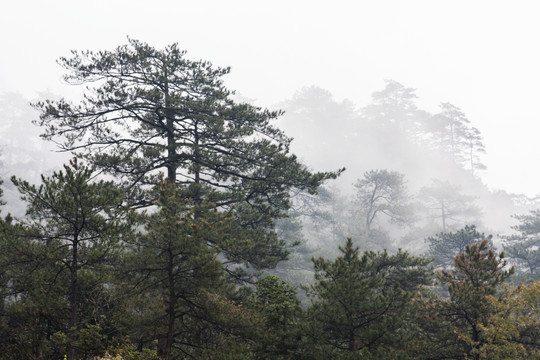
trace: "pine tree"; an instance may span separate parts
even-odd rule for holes
[[[9,275],[9,290],[13,300],[10,304],[13,318],[18,310],[34,315],[23,319],[22,329],[29,328],[37,342],[19,345],[30,348],[35,347],[31,351],[40,356],[51,357],[60,355],[48,349],[53,334],[57,333],[57,350],[64,345],[67,349],[67,359],[74,360],[86,350],[88,355],[99,351],[99,344],[93,344],[89,349],[81,345],[81,337],[98,335],[99,327],[106,323],[107,303],[103,303],[104,297],[111,280],[111,271],[121,248],[121,239],[129,230],[129,225],[126,221],[126,212],[122,206],[123,194],[112,182],[93,181],[94,171],[74,159],[62,171],[56,172],[50,177],[42,177],[42,184],[38,187],[20,179],[12,177],[12,181],[28,204],[27,213],[28,220],[19,225],[20,231],[11,238],[9,252],[14,259],[5,263]]]
[[[463,149],[467,150],[466,146],[463,142],[466,132],[470,123],[470,121],[462,111],[457,107],[448,102],[440,104],[441,112],[433,116],[433,121],[438,125],[440,140],[440,150],[449,157],[452,162],[459,165],[465,158],[463,153]]]
[[[471,196],[462,193],[460,187],[447,181],[433,180],[432,185],[421,188],[419,192],[419,196],[425,205],[428,218],[433,220],[440,219],[443,232],[446,232],[457,224],[464,223],[469,219],[476,219],[481,215],[481,211],[474,203],[475,198]]]
[[[222,264],[217,258],[221,251],[219,244],[225,244],[231,240],[231,213],[219,212],[211,204],[203,202],[194,206],[194,199],[187,196],[189,191],[178,189],[175,185],[165,181],[158,185],[159,196],[156,211],[141,215],[141,221],[144,228],[129,244],[130,253],[126,261],[127,280],[128,285],[125,291],[131,295],[126,307],[125,321],[134,340],[144,344],[157,339],[158,355],[165,360],[177,358],[181,352],[187,356],[202,356],[201,351],[215,347],[215,343],[225,328],[232,325],[223,320],[224,313],[234,311],[234,306],[227,301],[227,293],[232,290],[225,280],[225,275]]]
[[[402,135],[406,133],[417,139],[422,132],[429,115],[417,107],[416,102],[417,96],[414,89],[408,88],[396,81],[392,80],[385,80],[385,88],[372,94],[373,103],[362,109],[362,113],[368,120],[380,122],[383,127],[394,127],[400,131]]]
[[[256,290],[248,301],[248,304],[252,311],[263,319],[258,323],[257,332],[256,344],[253,351],[257,359],[287,360],[299,358],[302,351],[302,335],[301,331],[302,311],[299,300],[297,298],[295,289],[274,275],[270,275],[258,281],[256,286]]]
[[[443,232],[427,238],[426,241],[429,246],[426,256],[433,258],[435,266],[448,270],[450,268],[454,265],[455,256],[465,251],[467,245],[482,241],[485,237],[483,233],[478,232],[475,225],[466,225],[465,227],[455,232]]]
[[[321,259],[314,259],[315,273],[315,282],[310,288],[310,292],[314,297],[313,304],[308,310],[308,315],[320,338],[314,341],[323,343],[321,351],[328,351],[327,358],[347,357],[354,354],[368,358],[378,358],[392,356],[398,358],[406,349],[407,342],[414,333],[414,327],[410,320],[414,313],[412,299],[415,293],[430,282],[429,274],[426,268],[429,260],[411,256],[407,253],[401,251],[394,255],[383,252],[365,252],[361,257],[358,248],[353,247],[353,242],[349,238],[344,248],[339,247],[342,255],[332,261]]]
[[[384,217],[395,223],[402,225],[407,223],[409,216],[410,208],[406,185],[404,179],[404,175],[394,171],[382,170],[373,170],[365,173],[363,178],[358,180],[355,184],[356,192],[356,200],[354,205],[358,207],[355,212],[364,219],[361,220],[364,227],[364,237],[367,242],[372,235],[373,226],[379,218]]]
[[[464,336],[464,340],[473,345],[479,343],[475,352],[476,357],[483,360],[504,359],[540,359],[540,310],[538,306],[540,302],[540,282],[521,284],[516,287],[506,286],[499,296],[488,296],[486,300],[493,306],[494,311],[489,313],[485,323],[482,327],[481,341],[475,343],[470,336]]]
[[[482,141],[483,139],[480,130],[474,127],[468,127],[465,132],[463,141],[467,149],[466,161],[470,169],[472,175],[476,175],[479,170],[485,170],[487,169],[486,165],[482,163],[480,159],[480,155],[486,153],[485,147]]]
[[[527,214],[513,216],[521,223],[512,228],[520,233],[505,238],[504,248],[510,257],[516,264],[521,272],[527,276],[534,279],[538,279],[538,269],[540,265],[540,210],[534,210]]]
[[[336,177],[338,173],[311,173],[289,151],[290,139],[271,124],[282,112],[265,110],[243,103],[231,101],[231,93],[223,84],[222,77],[229,73],[229,68],[214,67],[208,61],[189,61],[175,43],[160,51],[144,43],[130,39],[128,43],[111,51],[87,52],[73,52],[72,58],[61,58],[60,63],[68,72],[65,77],[68,82],[89,85],[80,104],[73,104],[64,100],[40,102],[34,105],[42,112],[39,124],[45,127],[44,137],[61,143],[61,149],[68,151],[77,151],[94,165],[114,175],[131,194],[132,205],[141,206],[148,205],[151,199],[144,185],[154,185],[158,171],[165,171],[170,182],[182,185],[193,185],[191,197],[197,202],[207,199],[222,209],[234,209],[236,220],[255,242],[248,248],[235,247],[221,249],[227,257],[259,268],[270,267],[286,257],[283,243],[272,232],[274,219],[285,216],[290,204],[290,191],[295,188],[314,192],[324,180]]]
[[[438,280],[448,288],[450,299],[427,299],[424,304],[424,319],[423,326],[428,338],[423,351],[428,358],[439,358],[443,356],[447,358],[480,359],[480,349],[489,344],[486,329],[489,325],[489,319],[497,313],[497,301],[490,301],[496,296],[498,289],[514,272],[514,268],[507,268],[507,263],[502,252],[496,255],[489,245],[488,239],[466,246],[465,251],[455,256],[454,269],[437,273]]]

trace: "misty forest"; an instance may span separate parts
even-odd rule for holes
[[[436,112],[420,109],[415,89],[388,78],[367,104],[336,100],[330,92],[317,86],[306,87],[268,109],[224,85],[229,70],[205,60],[193,60],[176,44],[161,48],[129,38],[123,46],[103,51],[76,50],[58,60],[70,89],[67,94],[39,93],[35,100],[13,92],[0,95],[2,206],[0,246],[0,359],[108,360],[251,359],[540,359],[540,199],[488,188],[481,179],[488,170],[482,161],[487,151],[481,131],[457,105],[442,100]]]

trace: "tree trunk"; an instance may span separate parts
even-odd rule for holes
[[[442,219],[442,223],[443,231],[446,231],[446,217],[445,206],[444,201],[441,201],[441,211],[442,211],[441,215]]]
[[[167,176],[170,183],[176,183],[176,171],[178,166],[177,162],[176,145],[174,133],[174,119],[171,113],[170,105],[170,97],[169,92],[168,83],[169,82],[165,81],[164,86],[164,101],[166,121],[167,139]],[[167,68],[164,69],[165,75],[165,79],[167,79]]]
[[[77,236],[75,236],[72,247],[72,259],[70,273],[71,280],[70,287],[69,295],[70,309],[70,316],[68,334],[69,341],[67,359],[70,360],[76,360],[76,350],[73,344],[74,339],[72,337],[77,325],[78,297],[78,240]]]
[[[200,205],[202,201],[201,186],[200,182],[201,182],[200,174],[201,172],[201,156],[199,147],[200,145],[200,138],[198,130],[199,130],[197,121],[194,125],[194,136],[193,140],[194,144],[193,151],[193,168],[194,176],[195,192],[193,195],[193,200],[196,205]],[[195,216],[198,217],[198,210],[196,210]]]

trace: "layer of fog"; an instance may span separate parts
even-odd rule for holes
[[[474,198],[474,205],[480,210],[479,215],[471,218],[454,219],[446,230],[455,230],[467,224],[474,224],[486,234],[509,234],[515,222],[511,215],[525,213],[538,206],[537,200],[518,194],[510,194],[504,191],[491,191],[481,180],[482,174],[490,170],[478,170],[473,173],[464,163],[457,163],[429,145],[429,131],[412,128],[423,122],[429,123],[434,115],[418,107],[415,90],[394,81],[387,81],[385,89],[373,89],[373,98],[369,104],[356,104],[349,100],[337,101],[330,92],[315,86],[299,89],[295,95],[274,106],[287,112],[275,123],[292,138],[291,150],[313,171],[333,171],[345,166],[346,170],[337,180],[325,184],[324,195],[333,196],[332,200],[320,200],[322,205],[328,207],[332,201],[346,213],[335,215],[349,217],[349,222],[354,221],[350,211],[354,208],[354,183],[370,170],[388,170],[403,174],[408,193],[412,201],[416,200],[418,192],[436,180],[451,183],[464,195]],[[20,217],[24,216],[24,205],[8,179],[13,175],[38,184],[41,174],[50,174],[70,158],[70,154],[58,153],[53,143],[42,141],[39,136],[42,130],[31,123],[40,116],[29,104],[29,100],[17,93],[5,93],[0,97],[2,178],[4,182],[4,214],[8,212]],[[418,224],[395,225],[381,217],[378,221],[377,228],[386,233],[384,242],[368,244],[359,240],[358,244],[365,248],[401,247],[420,254],[425,248],[424,238],[443,229],[439,226],[421,230]],[[347,236],[357,237],[353,230],[342,229],[339,233],[334,229],[313,228],[313,221],[303,215],[304,227],[302,239],[305,246],[316,254],[332,254]],[[52,94],[41,94],[40,98],[52,98]],[[394,96],[395,104],[387,103]],[[332,219],[334,226],[340,220]]]

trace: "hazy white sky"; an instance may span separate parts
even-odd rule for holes
[[[317,85],[330,91],[339,99],[348,98],[359,106],[368,104],[371,93],[382,88],[384,79],[392,79],[417,90],[420,106],[435,112],[438,103],[448,101],[461,108],[484,136],[488,154],[484,159],[489,168],[483,178],[490,187],[534,195],[540,193],[539,145],[540,65],[540,2],[534,1],[324,1],[225,1],[221,0],[195,1],[134,1],[21,0],[3,3],[0,13],[0,91],[18,91],[29,97],[35,96],[35,92],[48,90],[63,95],[71,90],[61,82],[62,69],[55,62],[58,57],[67,56],[72,49],[111,49],[126,42],[127,36],[161,47],[176,41],[187,51],[190,58],[210,60],[217,65],[233,67],[226,81],[229,86],[264,107],[285,99],[304,86]]]

